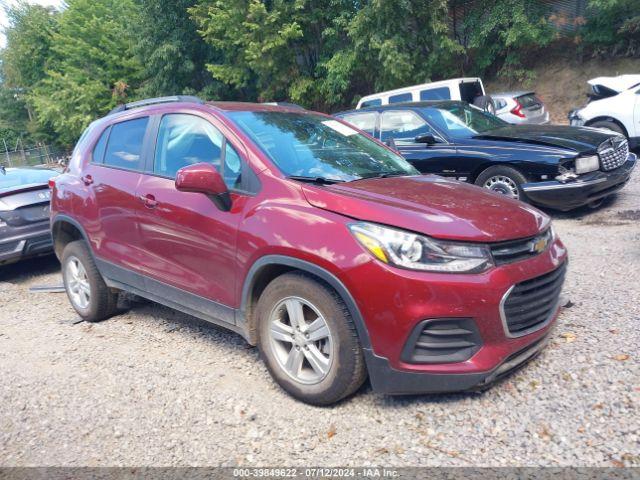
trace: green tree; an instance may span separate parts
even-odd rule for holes
[[[18,138],[26,137],[27,132],[28,116],[25,104],[20,95],[19,91],[9,88],[5,85],[0,83],[0,153],[3,149],[4,145],[1,140],[3,139],[10,145],[14,145]]]
[[[450,73],[447,60],[453,54],[462,50],[451,38],[449,30],[447,0],[371,0],[362,7],[348,25],[348,35],[352,43],[337,53],[333,60],[344,59],[343,66],[337,70],[344,72],[351,69],[351,79],[359,88],[359,95],[424,82]],[[351,63],[350,67],[345,65]]]
[[[6,46],[0,53],[0,128],[5,139],[14,143],[17,138],[22,138],[24,142],[31,143],[40,140],[49,140],[51,132],[46,126],[38,122],[26,100],[29,93],[46,75],[46,67],[50,59],[53,36],[57,28],[58,12],[52,9],[25,3],[19,3],[7,11],[9,23],[5,31],[6,39]]]
[[[6,46],[1,52],[2,66],[2,77],[7,86],[29,89],[45,77],[45,69],[51,54],[52,39],[57,27],[57,12],[52,9],[26,3],[19,3],[14,7],[7,10],[9,25],[5,32],[6,36]]]
[[[458,70],[464,74],[484,75],[489,73],[524,81],[528,74],[523,65],[524,57],[533,55],[553,39],[553,31],[545,17],[546,10],[540,2],[533,2],[526,0],[491,0],[479,2],[468,2],[464,0],[451,0],[450,5],[452,12],[454,37],[461,48],[458,58]]]
[[[189,10],[202,36],[213,48],[218,55],[219,61],[206,65],[212,76],[233,88],[237,96],[246,100],[289,100],[317,108],[328,104],[323,95],[326,89],[324,82],[333,54],[347,39],[345,27],[349,18],[355,14],[358,2],[343,0],[273,0],[269,1],[253,0],[203,0]]]
[[[194,5],[195,0],[177,0],[172,2],[164,0],[137,0],[140,8],[140,27],[136,33],[139,39],[136,52],[144,66],[144,81],[140,92],[141,96],[149,97],[178,94],[190,94],[202,92],[205,96],[220,96],[220,86],[207,71],[205,65],[214,61],[213,49],[198,35],[196,25],[189,15],[188,9]]]
[[[134,26],[138,24],[139,11],[133,0],[69,0],[67,9],[60,16],[58,31],[53,34],[52,52],[48,62],[46,77],[40,81],[29,96],[29,102],[33,104],[40,121],[50,124],[58,135],[58,142],[67,145],[72,144],[91,121],[132,96],[140,85],[142,77],[142,66],[133,51],[137,40]]]
[[[606,54],[636,56],[640,56],[640,12],[638,0],[589,0],[587,4],[587,22],[582,31],[582,40],[598,54]]]

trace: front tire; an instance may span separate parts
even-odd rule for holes
[[[501,194],[517,200],[527,201],[525,193],[522,189],[522,185],[527,182],[526,178],[517,170],[513,168],[504,166],[493,166],[483,171],[476,179],[475,184],[499,194]]]
[[[106,285],[96,266],[85,242],[80,240],[68,243],[63,250],[61,262],[63,279],[66,292],[70,302],[73,307],[83,320],[90,322],[96,322],[108,318],[116,312],[118,295]]]
[[[349,396],[361,386],[367,376],[363,356],[354,323],[346,306],[340,297],[333,289],[303,273],[287,273],[278,277],[269,284],[260,297],[256,310],[258,326],[260,352],[271,375],[282,388],[294,397],[307,403],[317,405],[329,405]]]

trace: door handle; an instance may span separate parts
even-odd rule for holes
[[[155,198],[152,194],[147,194],[145,195],[140,195],[139,198],[147,208],[155,208],[158,204],[157,200]]]
[[[82,177],[81,178],[81,179],[86,186],[93,184],[93,179],[91,175],[88,174]]]

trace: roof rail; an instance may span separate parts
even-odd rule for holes
[[[297,104],[289,102],[275,101],[273,102],[263,102],[264,105],[281,106],[297,109],[306,110],[301,106]]]
[[[110,111],[107,115],[111,115],[119,112],[150,105],[166,103],[181,102],[201,104],[205,103],[203,100],[196,96],[184,95],[177,95],[173,96],[170,96],[151,98],[119,105]]]

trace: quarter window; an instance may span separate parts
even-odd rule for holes
[[[111,127],[108,143],[104,157],[104,164],[109,166],[127,169],[138,170],[142,170],[142,146],[148,122],[148,117],[144,117],[115,124]]]
[[[227,142],[225,142],[225,151],[224,162],[223,177],[226,184],[229,189],[242,189],[241,185],[242,161],[240,157],[233,147]]]
[[[364,131],[371,135],[374,135],[376,125],[377,113],[373,112],[368,112],[366,113],[358,113],[346,115],[342,118],[347,122]]]
[[[109,127],[104,130],[98,141],[94,147],[92,154],[92,159],[94,163],[102,163],[104,159],[105,149],[106,149],[107,141],[111,127]]]
[[[413,111],[409,110],[403,111],[391,111],[383,112],[381,119],[381,141],[387,141],[392,138],[397,145],[403,145],[414,144],[416,136],[428,133],[435,134],[426,121]]]

